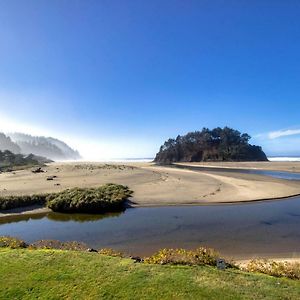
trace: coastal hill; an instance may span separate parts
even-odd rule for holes
[[[190,162],[213,161],[268,161],[266,156],[261,147],[249,144],[250,136],[246,133],[242,134],[238,131],[228,127],[222,128],[218,127],[211,130],[204,128],[200,131],[190,132],[182,136],[178,135],[176,139],[169,139],[161,146],[159,151],[156,155],[154,162],[162,164],[169,164],[173,162]]]
[[[21,153],[21,149],[17,144],[12,141],[10,137],[6,136],[5,134],[0,132],[0,151],[8,150],[14,153],[15,154],[19,154]]]
[[[21,133],[14,133],[6,134],[0,133],[0,151],[8,150],[16,154],[20,154],[21,153],[26,155],[33,154],[39,156],[46,157],[52,160],[72,160],[81,159],[80,155],[78,151],[74,150],[70,147],[64,142],[60,140],[51,137],[37,136],[33,136]]]

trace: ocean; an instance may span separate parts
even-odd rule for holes
[[[274,162],[278,161],[279,162],[294,161],[300,161],[300,157],[298,156],[293,156],[295,157],[291,156],[292,157],[284,156],[281,156],[277,157],[268,157],[269,161],[274,161]]]

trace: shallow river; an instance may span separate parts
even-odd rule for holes
[[[231,173],[253,174],[254,174],[272,177],[281,179],[290,180],[300,180],[300,173],[281,171],[266,170],[254,169],[231,168],[211,167],[193,166],[177,165],[173,165],[174,168],[185,169],[187,169],[200,172],[204,172]]]
[[[288,256],[300,257],[300,196],[291,199],[230,205],[192,206],[141,208],[135,208],[127,209],[124,213],[101,216],[93,215],[74,215],[51,213],[35,216],[19,216],[0,220],[0,235],[7,235],[16,236],[30,242],[42,239],[57,239],[63,241],[77,240],[82,241],[95,248],[109,247],[121,250],[127,253],[141,256],[150,254],[154,251],[164,247],[181,247],[192,248],[202,245],[213,247],[217,249],[225,256],[231,256],[237,258],[246,258],[254,256],[277,256],[281,257]]]

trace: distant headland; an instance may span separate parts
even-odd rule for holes
[[[73,149],[68,145],[64,142],[58,139],[50,137],[38,136],[34,136],[22,133],[11,133],[5,134],[0,132],[0,150],[3,151],[8,150],[15,154],[21,154],[26,155],[33,154],[36,156],[40,156],[45,157],[51,160],[76,160],[81,158],[79,152]]]
[[[267,157],[260,146],[253,145],[249,144],[250,136],[246,133],[241,134],[239,131],[228,127],[222,128],[218,127],[211,130],[207,128],[204,128],[200,131],[190,132],[182,136],[178,135],[176,139],[169,139],[161,146],[159,151],[156,155],[154,162],[162,164],[169,164],[173,162],[190,162],[213,161],[268,161]]]

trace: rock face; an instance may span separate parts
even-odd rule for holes
[[[212,130],[205,128],[200,131],[190,132],[183,136],[179,136],[175,139],[169,139],[162,145],[154,160],[156,163],[167,164],[174,162],[190,162],[213,161],[268,161],[266,156],[261,147],[249,144],[250,136],[245,133],[242,134],[238,131],[227,127],[221,128],[219,127]]]

